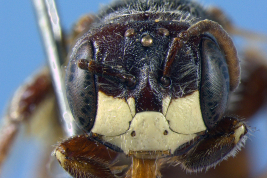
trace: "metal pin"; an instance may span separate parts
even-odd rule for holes
[[[61,69],[61,62],[63,57],[62,55],[62,49],[59,48],[62,44],[62,34],[60,26],[59,19],[56,6],[54,0],[46,0],[46,2],[43,0],[32,0],[36,14],[40,31],[45,49],[51,74],[56,95],[61,117],[66,121],[66,133],[72,135],[74,134],[74,129],[72,125],[73,117],[69,108],[67,104],[65,94],[64,96],[65,91],[63,75]]]

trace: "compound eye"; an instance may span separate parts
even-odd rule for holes
[[[217,122],[221,119],[225,111],[227,105],[229,92],[229,74],[227,65],[224,53],[220,50],[217,44],[213,40],[208,38],[203,38],[200,46],[201,48],[201,53],[202,57],[201,66],[201,71],[200,94],[200,99],[202,115],[205,124],[207,128],[211,128],[215,126]]]
[[[90,131],[94,124],[96,113],[97,100],[97,96],[95,86],[95,79],[93,74],[89,71],[80,69],[77,64],[80,59],[92,60],[92,47],[90,42],[85,40],[80,43],[76,45],[71,56],[66,72],[66,76],[65,80],[66,86],[66,93],[69,106],[76,122],[79,128],[87,132]]]

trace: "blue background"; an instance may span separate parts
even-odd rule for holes
[[[30,0],[13,1],[1,0],[0,3],[0,65],[0,113],[3,115],[7,103],[15,90],[26,78],[43,65],[45,65],[45,58],[41,42],[38,31],[34,14]],[[251,0],[202,0],[201,3],[206,6],[213,5],[221,8],[231,19],[237,26],[246,29],[267,34],[267,0],[261,0],[253,1]],[[14,149],[10,158],[4,167],[2,176],[12,178],[19,177],[23,177],[27,178],[32,176],[29,169],[36,163],[32,161],[39,149],[37,142],[34,142],[29,139],[25,139],[22,141],[17,141],[16,145],[18,148]],[[267,108],[266,106],[255,120],[250,122],[250,125],[257,127],[257,131],[253,135],[249,141],[248,147],[251,148],[251,155],[255,172],[260,171],[267,167],[266,160],[267,149],[266,142],[267,133],[264,129],[267,125]],[[72,1],[62,0],[58,0],[57,3],[61,18],[61,22],[65,31],[69,32],[73,24],[82,14],[90,12],[94,13],[100,8],[99,4],[107,4],[109,0],[79,0]],[[237,39],[240,47],[246,46],[241,39]],[[31,150],[30,148],[24,145],[31,145]],[[266,51],[266,43],[265,48]]]

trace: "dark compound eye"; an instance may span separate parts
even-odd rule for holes
[[[201,66],[201,75],[200,96],[201,108],[202,114],[205,124],[209,129],[214,127],[219,120],[221,120],[222,116],[225,111],[227,104],[229,92],[229,76],[228,69],[224,53],[220,50],[218,46],[212,39],[204,38],[201,43],[200,48],[201,46],[201,53],[202,57]]]
[[[80,69],[77,64],[80,59],[84,59],[88,60],[88,61],[92,59],[92,47],[89,41],[84,41],[74,48],[74,51],[72,55],[66,71],[66,93],[69,105],[73,115],[76,122],[80,128],[86,131],[90,131],[94,124],[96,113],[97,100],[97,96],[95,86],[95,78],[93,74],[89,71]]]

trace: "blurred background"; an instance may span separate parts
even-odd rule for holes
[[[6,106],[18,86],[28,77],[41,67],[46,64],[45,57],[36,22],[34,11],[30,0],[16,1],[10,1],[2,0],[0,3],[0,52],[1,57],[0,62],[0,114],[4,114]],[[206,8],[210,5],[218,7],[223,10],[236,26],[256,32],[267,34],[267,0],[248,1],[238,0],[202,0],[200,1]],[[41,150],[41,146],[38,144],[38,140],[35,140],[31,137],[24,138],[22,135],[17,140],[9,158],[3,168],[1,177],[14,178],[25,178],[34,177],[33,171],[38,163],[38,154]],[[250,153],[249,159],[251,160],[251,176],[254,177],[267,170],[267,133],[266,129],[267,125],[267,106],[256,114],[255,118],[247,122],[253,127],[257,129],[250,137],[246,146]],[[57,4],[63,28],[66,33],[70,32],[72,25],[82,14],[89,13],[96,13],[101,6],[110,2],[110,0],[84,0],[74,1],[58,0]],[[239,38],[234,38],[239,48],[246,47],[246,41]],[[262,48],[266,53],[266,42]]]

